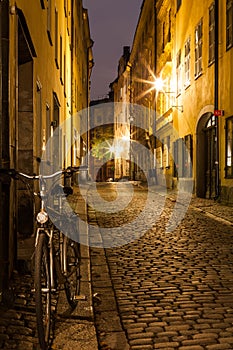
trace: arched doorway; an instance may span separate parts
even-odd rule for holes
[[[216,194],[215,190],[216,186],[216,174],[215,161],[216,153],[215,130],[215,119],[214,115],[210,112],[203,115],[200,119],[197,126],[197,154],[196,160],[197,168],[196,172],[197,176],[197,181],[196,192],[198,197],[205,198],[214,198]]]

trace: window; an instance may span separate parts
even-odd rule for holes
[[[231,118],[226,119],[226,161],[225,174],[226,178],[233,178],[233,117],[229,117]]]
[[[41,5],[42,9],[45,9],[45,1],[44,0],[40,0]]]
[[[37,84],[36,103],[36,117],[37,115],[36,122],[36,131],[37,129],[36,136],[36,147],[37,145],[36,153],[37,157],[41,157],[42,147],[42,97],[41,93],[42,87],[40,82],[38,79]]]
[[[51,27],[51,0],[47,0],[47,32],[49,41],[52,46],[53,44],[52,40]]]
[[[67,94],[66,89],[67,85],[66,81],[67,77],[66,68],[66,56],[64,53],[64,95],[66,98]]]
[[[185,177],[189,178],[192,177],[192,168],[193,150],[193,146],[192,135],[191,134],[184,136],[184,139],[180,138],[176,140],[173,144],[173,148],[174,170],[174,174],[173,172],[174,177],[181,177],[181,178]]]
[[[228,49],[232,47],[233,45],[233,0],[227,0],[226,13],[226,48]]]
[[[168,31],[168,42],[172,41],[171,40],[171,10],[170,8],[169,13],[168,18],[169,16],[168,20],[169,24]]]
[[[213,63],[215,59],[215,8],[213,3],[209,9],[209,64]]]
[[[181,64],[181,50],[179,50],[176,58],[176,63],[177,79],[177,94],[178,96],[181,92],[182,75]]]
[[[192,136],[191,134],[184,136],[184,166],[183,173],[184,177],[192,177],[192,169],[193,151],[193,145]]]
[[[208,120],[205,127],[207,128],[211,128],[211,127],[215,126],[215,117],[213,114]]]
[[[68,0],[64,0],[64,7],[65,17],[67,17],[68,13],[67,14],[68,10],[68,2],[67,4]]]
[[[185,68],[185,84],[184,82],[185,87],[189,86],[190,84],[190,38],[188,38],[185,44],[185,56],[184,60]]]
[[[59,126],[60,116],[60,104],[57,97],[56,93],[53,93],[53,120],[52,122],[54,127],[53,130],[53,141],[51,147],[52,152],[53,156],[53,161],[54,171],[60,170],[61,166],[61,161],[62,157],[61,150],[61,136],[62,130],[57,126]]]
[[[46,104],[46,143],[49,140],[52,135],[51,119],[51,113],[49,104]]]
[[[162,30],[162,52],[164,52],[165,46],[165,23],[163,23]]]
[[[182,0],[177,0],[177,11],[178,11],[182,3]]]
[[[198,24],[195,29],[195,76],[196,78],[201,75],[202,71],[202,45],[203,27],[203,23],[202,18],[201,20]]]
[[[156,163],[158,167],[163,168],[163,153],[162,146],[161,146],[157,148],[156,149]],[[163,140],[162,141],[163,143]]]
[[[62,85],[64,84],[63,75],[63,47],[62,40],[62,36],[60,36],[60,80]]]
[[[164,92],[158,92],[157,105],[158,112],[161,116],[162,115],[165,113],[166,105],[166,100]]]
[[[170,136],[167,136],[166,139],[166,143],[164,145],[163,150],[164,162],[164,166],[165,168],[169,168],[170,166],[170,156],[169,158],[170,150]]]
[[[56,8],[55,11],[55,62],[58,69],[59,69],[58,54],[58,12]]]

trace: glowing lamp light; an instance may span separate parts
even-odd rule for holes
[[[158,91],[159,91],[163,90],[164,86],[164,82],[162,78],[156,78],[154,82],[154,88]]]

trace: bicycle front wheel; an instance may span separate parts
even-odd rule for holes
[[[45,232],[41,232],[39,235],[37,244],[35,250],[35,270],[34,274],[35,284],[35,295],[36,313],[38,336],[41,349],[48,349],[49,340],[50,336],[51,322],[51,287],[50,276],[49,259],[48,242],[48,238]]]
[[[72,309],[76,308],[77,303],[76,296],[79,294],[80,290],[80,245],[76,242],[75,242],[66,236],[64,236],[64,274],[66,278],[65,287],[65,289],[67,300]]]

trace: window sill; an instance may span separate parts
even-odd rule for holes
[[[208,67],[209,67],[215,63],[215,62],[214,58],[213,60],[208,62]]]
[[[229,51],[232,47],[233,49],[233,43],[232,43],[227,46],[226,47],[226,51]]]
[[[194,77],[195,81],[196,80],[203,75],[203,74],[202,70],[199,74]]]

